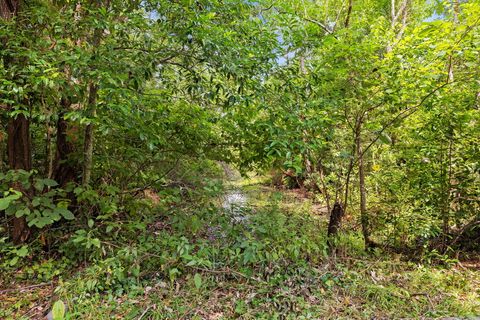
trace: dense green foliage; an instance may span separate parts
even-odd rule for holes
[[[0,268],[6,272],[0,278],[0,295],[17,290],[21,283],[55,283],[54,304],[46,302],[56,318],[109,318],[120,303],[153,291],[143,311],[128,304],[116,314],[123,317],[182,318],[224,318],[316,318],[411,317],[479,314],[478,272],[457,273],[457,259],[473,259],[480,248],[480,1],[374,0],[317,1],[167,0],[126,1],[108,0],[0,0]],[[230,183],[233,167],[245,176],[263,175],[282,193],[258,184],[248,187]],[[221,311],[205,306],[203,315],[197,305],[218,288],[228,288],[227,308]],[[0,317],[29,317],[30,301],[18,300],[15,305],[0,306]],[[297,189],[309,198],[293,209],[288,206],[287,189]],[[249,195],[231,208],[220,201],[233,190]],[[105,305],[97,314],[88,308],[96,303]],[[338,296],[349,309],[333,306]],[[430,269],[422,265],[438,264],[447,269]],[[230,296],[234,291],[240,298],[235,302]],[[430,287],[435,299],[423,287]]]
[[[338,29],[320,37],[321,27],[311,30],[309,24],[295,27],[299,19],[322,22],[328,14],[315,5],[306,8],[303,16],[279,16],[286,25],[281,27],[286,49],[294,55],[286,65],[276,69],[266,84],[268,94],[260,101],[264,107],[258,114],[254,126],[265,130],[262,146],[266,153],[267,166],[276,165],[310,187],[321,192],[325,202],[340,201],[354,211],[363,193],[366,197],[362,223],[366,233],[384,242],[404,246],[421,237],[449,236],[453,228],[460,228],[471,221],[478,221],[479,154],[478,81],[479,3],[466,3],[459,12],[446,12],[442,19],[428,21],[432,13],[424,3],[409,2],[405,11],[398,10],[394,19],[386,15],[388,4],[366,1],[355,5],[360,12],[352,15],[348,26],[337,19],[334,24]]]

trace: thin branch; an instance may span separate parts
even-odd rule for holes
[[[253,280],[259,282],[266,283],[263,280],[251,277],[239,272],[228,268],[226,269],[220,270],[208,269],[197,267],[193,267],[193,269],[200,271],[217,274],[231,274],[239,276],[249,280]]]
[[[321,22],[314,19],[309,18],[305,17],[300,17],[306,21],[313,23],[320,27],[326,32],[329,34],[333,34],[333,31],[329,29],[326,25]]]
[[[177,158],[177,159],[173,166],[168,170],[161,176],[157,179],[142,187],[140,187],[129,190],[122,191],[121,194],[134,193],[136,193],[147,189],[153,185],[154,184],[158,182],[172,172],[177,166],[180,159],[181,158]]]
[[[141,320],[149,310],[151,307],[152,306],[148,306],[140,316],[138,319],[139,320]]]
[[[346,29],[349,26],[351,15],[353,7],[353,0],[349,0],[349,4],[348,6],[347,13],[344,25]]]
[[[333,34],[333,30],[331,30],[323,23],[317,20],[302,16],[296,13],[291,13],[284,11],[280,10],[278,11],[280,14],[284,14],[295,15],[300,18],[306,21],[314,24],[318,26],[322,29],[328,34],[329,34],[333,35],[335,39],[339,39]]]
[[[378,131],[377,135],[363,151],[360,156],[363,156],[380,138],[384,131],[393,125],[399,120],[402,120],[408,117],[417,111],[422,106],[425,101],[437,92],[447,86],[454,83],[458,83],[460,81],[454,81],[452,82],[444,83],[433,90],[423,97],[419,103],[411,107],[407,108],[401,112],[397,114],[394,118],[385,125],[384,125],[380,131]],[[357,159],[355,163],[359,160]]]
[[[263,12],[268,11],[274,7],[274,3],[271,4],[271,5],[265,8],[261,8],[259,11],[260,13]]]
[[[4,294],[5,293],[19,291],[28,290],[39,287],[47,286],[52,284],[52,282],[49,282],[45,283],[41,283],[39,284],[22,287],[15,288],[2,290],[1,289],[0,294]]]

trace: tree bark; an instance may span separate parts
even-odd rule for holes
[[[451,133],[448,139],[448,155],[447,166],[445,182],[446,188],[445,186],[443,209],[443,231],[445,238],[450,232],[450,198],[452,189],[452,185],[451,183],[453,176],[452,177],[453,171],[452,161],[453,143],[453,129],[451,129]]]
[[[386,51],[391,52],[393,48],[401,39],[405,30],[407,24],[408,12],[408,8],[409,0],[404,0],[396,11],[395,4],[395,0],[391,0],[391,29],[395,32],[396,25],[400,17],[402,18],[400,30],[396,33],[394,42],[387,45]]]
[[[0,18],[7,19],[11,18],[11,17],[15,16],[18,11],[20,2],[19,0],[0,0]]]
[[[91,178],[93,162],[94,136],[94,125],[91,121],[85,128],[84,141],[84,146],[83,153],[84,151],[83,168],[82,185],[85,186],[89,185]],[[88,91],[88,96],[87,111],[92,118],[96,115],[96,108],[98,92],[98,87],[92,78],[89,83]],[[91,43],[94,51],[93,56],[94,58],[97,54],[96,50],[100,44],[102,29],[96,28],[93,35],[93,39]],[[101,5],[101,1],[98,1],[94,4],[100,7]],[[107,8],[109,5],[109,0],[106,3]]]
[[[325,182],[325,177],[323,165],[321,160],[319,160],[318,163],[318,167],[317,169],[319,173],[319,176],[321,184],[321,191],[325,199],[327,207],[328,212],[332,211],[331,210],[330,195],[327,186]]]
[[[1,130],[0,133],[0,172],[4,172],[4,169],[5,171],[7,166],[6,155],[6,149],[4,143],[4,142],[6,135],[5,136]],[[0,116],[0,121],[8,123],[8,120],[4,120],[4,118]],[[1,110],[1,105],[0,108]]]
[[[25,115],[20,114],[15,118],[10,118],[8,125],[8,139],[7,143],[9,167],[13,170],[20,170],[31,171],[31,149],[29,125],[30,125],[29,120]],[[12,221],[11,236],[12,240],[16,245],[24,242],[29,238],[30,230],[26,222],[25,217],[13,217]],[[24,190],[20,184],[16,183],[11,187],[23,193],[28,193],[28,190]]]
[[[85,128],[84,145],[84,163],[83,170],[82,185],[86,186],[90,183],[91,177],[92,168],[93,160],[94,132],[94,127],[93,123],[89,123]],[[89,92],[88,107],[91,111],[91,116],[95,115],[95,111],[97,100],[97,86],[91,82],[89,86]]]
[[[355,157],[357,149],[356,141],[358,133],[360,130],[359,125],[360,127],[360,120],[359,118],[356,122],[354,135],[354,143],[352,143],[351,157],[347,171],[345,182],[344,196],[343,209],[346,213],[347,212],[349,193],[350,180],[355,163]]]
[[[75,151],[75,145],[68,136],[68,132],[69,126],[68,121],[64,119],[64,115],[70,106],[70,102],[66,98],[62,98],[61,101],[62,110],[59,115],[57,122],[56,145],[56,153],[53,177],[61,187],[65,187],[66,184],[70,182],[76,182],[78,174],[79,168],[77,161],[73,158]]]
[[[52,129],[50,125],[50,121],[49,119],[46,125],[46,131],[45,152],[45,166],[44,170],[46,174],[47,178],[51,178],[53,174],[53,162],[52,141]]]
[[[346,29],[347,28],[348,28],[350,23],[351,15],[353,7],[353,0],[349,0],[348,8],[347,9],[347,13],[344,25]]]
[[[361,220],[362,232],[364,239],[366,248],[370,247],[372,243],[370,239],[369,225],[369,221],[367,209],[366,188],[365,182],[364,157],[361,144],[361,139],[360,132],[357,132],[356,137],[356,145],[358,161],[359,188],[360,194],[360,214]]]
[[[446,249],[447,237],[450,232],[450,195],[451,191],[452,169],[452,153],[454,141],[454,132],[453,128],[450,128],[448,136],[448,153],[447,157],[448,165],[447,163],[448,169],[445,170],[443,199],[442,208],[442,219],[443,224],[442,228],[443,234],[443,245]],[[448,67],[448,73],[446,82],[450,83],[454,81],[453,58],[453,53],[449,54]],[[455,25],[458,23],[459,5],[458,0],[452,0],[453,12],[453,22]]]
[[[344,215],[344,210],[341,204],[337,201],[335,203],[330,215],[329,223],[328,228],[328,239],[327,243],[330,250],[330,252],[333,246],[332,239],[332,238],[336,236],[341,225],[341,221]]]
[[[15,118],[9,118],[7,128],[7,149],[9,166],[11,170],[20,170],[31,171],[31,158],[30,123],[28,118],[24,114],[20,114]],[[18,218],[13,216],[11,228],[11,236],[12,240],[16,245],[24,242],[28,239],[30,232],[29,228],[24,217]],[[18,13],[20,6],[20,1],[16,0],[0,0],[0,18],[9,19],[13,17]],[[25,190],[18,182],[11,186],[22,193],[28,193],[30,190]],[[8,68],[12,61],[11,57],[4,57],[5,68]],[[7,110],[12,106],[6,106]]]

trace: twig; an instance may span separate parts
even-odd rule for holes
[[[49,283],[42,283],[34,285],[27,286],[23,287],[15,288],[1,290],[0,293],[1,294],[9,292],[19,291],[23,290],[27,290],[39,287],[50,285],[53,283],[51,282],[47,282]]]
[[[306,21],[314,24],[318,26],[326,32],[326,34],[334,35],[333,36],[334,38],[338,40],[337,36],[333,33],[333,31],[329,29],[326,25],[321,22],[317,20],[302,16],[295,12],[296,13],[293,13],[281,10],[278,10],[278,13],[283,14],[290,15],[294,15]]]
[[[221,270],[214,270],[197,267],[194,267],[195,270],[201,271],[218,274],[233,274],[242,277],[246,279],[253,280],[259,282],[266,283],[263,280],[251,277],[237,271],[229,269],[229,268]]]
[[[458,242],[461,237],[462,237],[466,230],[476,225],[476,224],[480,224],[480,219],[479,217],[475,217],[474,219],[462,227],[462,228],[458,233],[456,237],[450,244],[450,246],[452,246]]]
[[[432,310],[434,309],[434,306],[429,294],[427,293],[414,293],[410,294],[411,297],[418,296],[425,296],[427,299],[429,303]]]
[[[407,108],[400,112],[392,119],[378,131],[376,136],[367,146],[363,151],[360,156],[360,157],[364,155],[380,138],[384,131],[394,125],[398,120],[402,120],[408,117],[417,111],[429,97],[433,96],[437,92],[445,87],[454,83],[456,84],[461,81],[453,81],[451,82],[447,82],[435,88],[421,99],[419,103],[413,106]],[[469,77],[461,80],[468,80],[472,78]],[[355,165],[358,161],[358,157],[354,162]]]
[[[138,319],[139,320],[141,320],[144,316],[149,310],[151,307],[152,306],[148,306],[140,316]]]
[[[167,170],[164,174],[157,179],[153,181],[142,187],[134,188],[135,189],[121,191],[120,194],[137,193],[145,190],[149,188],[154,184],[158,182],[172,172],[177,166],[180,159],[181,158],[177,158],[177,159],[172,167]]]

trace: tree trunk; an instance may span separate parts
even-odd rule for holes
[[[331,251],[333,245],[332,240],[332,238],[336,236],[341,225],[341,221],[343,216],[344,216],[344,210],[341,204],[337,201],[335,203],[330,215],[329,223],[328,228],[328,234],[327,232],[328,238],[328,246]]]
[[[21,170],[31,171],[31,148],[29,126],[29,119],[22,114],[20,114],[15,118],[10,118],[8,125],[8,139],[7,144],[9,165],[12,170]],[[26,222],[25,217],[13,217],[11,232],[12,241],[17,244],[25,242],[30,234],[30,230]],[[28,190],[24,190],[20,184],[16,184],[11,187],[23,193],[28,193]]]
[[[65,187],[68,182],[75,182],[77,178],[78,167],[75,159],[71,159],[75,151],[75,147],[73,143],[68,140],[68,123],[63,117],[61,113],[57,123],[57,140],[56,147],[57,149],[55,159],[55,167],[53,175],[53,179],[58,182],[61,187]]]
[[[59,115],[57,123],[56,152],[56,156],[53,176],[60,186],[63,187],[69,182],[73,182],[77,181],[78,171],[79,167],[77,161],[73,157],[75,150],[75,145],[68,139],[68,121],[64,119],[64,115],[70,104],[64,97],[61,102],[63,110]]]
[[[324,198],[326,202],[328,212],[330,212],[332,208],[331,209],[330,196],[325,180],[325,177],[323,165],[321,160],[319,160],[318,163],[318,167],[317,169],[319,173],[319,176],[321,184],[321,191]]]
[[[349,0],[347,11],[347,13],[344,25],[346,28],[349,27],[351,16],[352,11],[353,7],[353,0]]]
[[[49,119],[46,125],[46,140],[45,145],[46,143],[45,150],[45,166],[44,170],[47,177],[48,179],[52,178],[53,172],[53,162],[52,141],[52,129],[50,124],[50,120]]]
[[[5,171],[7,166],[6,157],[6,150],[4,142],[6,135],[2,134],[4,133],[0,131],[0,172],[4,172]],[[8,120],[4,120],[4,118],[0,116],[0,121],[3,122],[7,122],[8,124]],[[0,107],[1,109],[1,105]]]
[[[91,122],[85,127],[84,142],[84,151],[82,185],[86,186],[90,184],[93,162],[94,136],[94,126]],[[92,118],[96,115],[96,108],[98,92],[98,87],[92,78],[89,83],[88,91],[88,96],[87,111]],[[103,30],[97,27],[94,31],[92,43],[94,50],[96,50],[100,44],[101,37]],[[95,4],[100,7],[101,1],[99,1]],[[106,7],[110,6],[109,5],[109,1],[106,1]],[[95,56],[98,52],[94,52],[93,55]]]
[[[445,170],[444,181],[445,186],[443,191],[442,216],[443,224],[442,228],[443,234],[443,246],[446,250],[447,242],[447,238],[450,231],[450,195],[451,191],[452,169],[452,154],[454,134],[454,130],[450,126],[448,136],[448,156],[447,163],[448,168]],[[450,83],[454,81],[453,54],[450,53],[448,63],[448,73],[446,82]],[[459,5],[458,0],[452,0],[453,10],[453,22],[455,25],[458,23]]]
[[[0,0],[0,18],[6,19],[10,19],[11,17],[15,16],[18,11],[20,1],[18,0]]]
[[[356,138],[359,126],[360,126],[359,121],[361,120],[357,120],[357,122],[355,132],[355,136],[354,143],[352,143],[351,157],[347,171],[345,182],[344,195],[343,209],[346,213],[347,211],[348,205],[349,191],[350,181],[352,173],[355,163],[355,156],[357,147],[356,142]]]
[[[364,158],[361,143],[361,139],[360,132],[357,131],[356,140],[358,163],[359,186],[360,196],[360,210],[362,231],[363,237],[364,235],[365,247],[367,248],[371,247],[372,243],[370,239],[369,226],[369,222],[367,210],[366,190],[365,181]]]
[[[82,185],[86,186],[90,183],[91,175],[93,160],[93,154],[94,132],[94,128],[93,123],[89,123],[85,128],[84,145],[84,163],[83,170]],[[88,107],[90,110],[92,116],[95,115],[95,110],[97,99],[97,86],[91,82],[89,86],[89,92]]]
[[[9,118],[7,128],[7,145],[8,161],[10,169],[15,170],[24,169],[22,170],[31,171],[31,146],[30,141],[29,120],[24,114],[20,114],[15,118]],[[30,232],[29,228],[24,217],[19,218],[13,217],[10,231],[13,242],[17,244],[24,242],[28,239]],[[18,12],[20,8],[20,0],[0,0],[0,18],[9,19],[15,16]],[[28,190],[24,190],[20,184],[16,183],[11,187],[23,193],[28,193]],[[11,57],[4,57],[4,67],[8,68],[12,61]],[[6,106],[7,111],[12,106]]]

